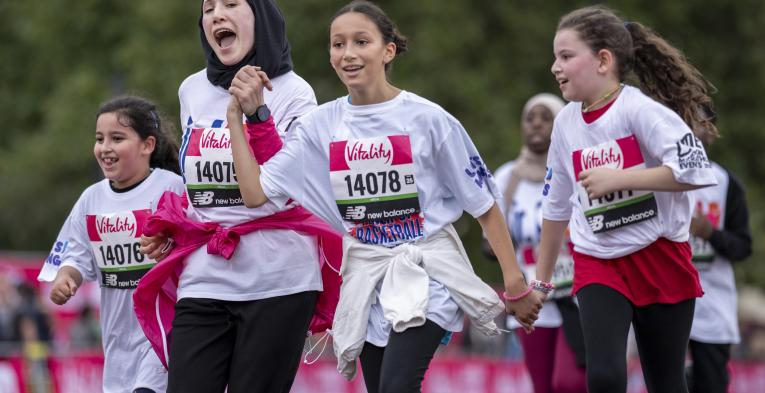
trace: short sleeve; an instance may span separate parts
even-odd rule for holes
[[[304,161],[300,159],[305,149],[304,130],[300,120],[296,120],[287,136],[282,149],[260,167],[261,171],[260,177],[261,185],[265,195],[273,202],[280,206],[286,205],[288,199],[302,201],[306,174],[303,165]]]
[[[38,276],[38,281],[50,282],[54,281],[65,253],[70,244],[72,219],[73,219],[73,210],[66,219],[63,225],[60,229],[56,239],[48,255],[45,260]]]
[[[543,195],[543,201],[542,214],[544,219],[554,221],[566,221],[570,219],[572,212],[572,208],[570,199],[574,192],[574,187],[573,180],[569,175],[567,164],[570,150],[566,147],[557,120],[553,128],[551,143],[547,159],[547,168],[542,191]]]
[[[711,165],[701,141],[694,134],[678,115],[669,109],[656,103],[652,105],[646,105],[633,117],[638,124],[635,128],[637,133],[646,132],[639,139],[644,145],[650,155],[672,170],[675,180],[682,183],[702,186],[717,184]],[[653,121],[652,125],[647,123]]]
[[[450,117],[444,123],[448,130],[442,143],[436,145],[436,165],[440,178],[458,202],[459,206],[474,217],[478,217],[487,212],[494,203],[501,200],[501,194],[491,174],[466,131],[458,121]]]
[[[98,278],[98,273],[95,266],[95,260],[91,249],[87,232],[85,216],[81,209],[79,200],[67,221],[68,223],[67,229],[68,233],[67,241],[67,246],[62,258],[61,266],[69,266],[78,270],[86,281],[96,281]]]

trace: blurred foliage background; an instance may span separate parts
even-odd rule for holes
[[[199,0],[51,0],[33,6],[22,0],[0,1],[0,119],[2,126],[0,156],[0,249],[47,251],[76,199],[85,187],[101,178],[92,154],[96,110],[101,102],[120,93],[140,93],[159,103],[166,121],[178,122],[177,88],[185,77],[205,66],[198,33]],[[549,70],[552,62],[552,40],[559,17],[570,10],[594,2],[559,0],[534,1],[530,0],[481,1],[390,0],[379,2],[410,39],[410,52],[397,59],[391,75],[394,84],[437,102],[463,122],[490,168],[495,168],[518,155],[520,111],[527,98],[541,91],[559,93]],[[765,106],[761,95],[765,88],[765,47],[762,30],[765,25],[765,3],[760,0],[711,1],[707,0],[661,1],[622,0],[606,2],[626,19],[638,21],[654,28],[682,51],[719,90],[714,96],[723,137],[710,150],[710,157],[732,170],[746,184],[756,254],[736,268],[738,280],[765,288],[765,214],[765,160],[761,160],[765,143]],[[320,104],[346,93],[328,63],[327,30],[332,14],[347,1],[329,0],[282,0],[296,71],[312,84]],[[459,226],[477,269],[484,278],[499,282],[499,268],[479,253],[480,226],[473,220],[460,220]]]

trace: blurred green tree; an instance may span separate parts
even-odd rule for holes
[[[101,177],[91,154],[95,113],[100,102],[118,93],[143,94],[159,103],[167,120],[178,124],[177,87],[185,77],[204,66],[198,31],[199,2],[184,0],[83,0],[75,2],[53,1],[34,7],[19,1],[0,2],[0,116],[4,127],[0,141],[0,249],[47,250],[80,191]],[[491,169],[515,157],[519,149],[520,109],[527,98],[540,91],[559,92],[549,70],[552,60],[552,40],[559,17],[572,9],[594,2],[554,0],[541,2],[528,0],[488,1],[385,0],[380,3],[410,39],[410,52],[398,59],[390,75],[395,84],[437,102],[463,122]],[[762,212],[765,191],[765,161],[759,160],[765,136],[759,129],[765,118],[760,91],[765,90],[765,52],[760,33],[765,21],[765,3],[758,0],[658,2],[624,0],[607,2],[626,18],[651,26],[682,50],[719,90],[714,97],[719,114],[719,127],[724,136],[710,150],[711,157],[737,173],[747,186],[755,240],[765,237],[765,216]],[[330,17],[346,1],[330,0],[280,1],[286,17],[296,71],[312,84],[321,103],[345,93],[328,63],[327,34]],[[470,219],[458,224],[479,274],[499,282],[498,268],[479,254],[480,227]],[[749,263],[737,267],[740,280],[765,286],[765,264]],[[755,241],[755,260],[765,258],[765,242]]]

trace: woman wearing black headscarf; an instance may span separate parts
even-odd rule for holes
[[[188,254],[179,277],[169,354],[169,392],[223,392],[227,387],[229,392],[289,392],[298,367],[305,337],[322,283],[316,237],[303,235],[291,230],[264,229],[241,235],[238,246],[229,259],[215,254],[213,241]],[[231,96],[228,90],[235,75],[243,66],[251,65],[266,73],[274,89],[265,93],[265,105],[245,112],[246,122],[254,124],[272,117],[282,137],[287,132],[293,120],[317,106],[312,88],[293,71],[283,16],[272,0],[206,0],[202,2],[199,24],[201,40],[207,62],[206,68],[188,77],[180,86],[181,122],[184,128],[179,162],[184,173],[188,202],[187,217],[193,221],[218,223],[223,228],[281,217],[296,204],[290,201],[251,209],[244,206],[236,180],[226,119],[226,109]],[[167,256],[172,245],[163,235],[143,238],[143,252],[160,259]]]

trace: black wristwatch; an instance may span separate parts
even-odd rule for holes
[[[270,109],[264,104],[257,108],[255,112],[251,115],[244,114],[248,123],[253,124],[258,124],[264,122],[269,118],[271,114]]]

